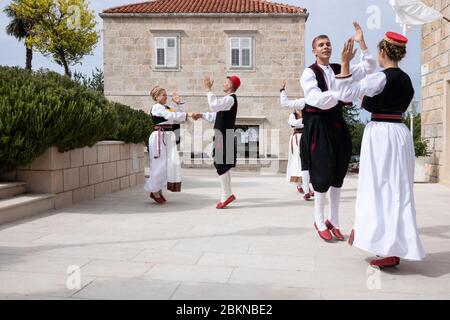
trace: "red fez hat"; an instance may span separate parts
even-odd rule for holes
[[[236,76],[230,76],[228,77],[227,77],[232,83],[236,91],[240,86],[241,84],[240,78]]]
[[[407,42],[408,44],[408,39],[404,36],[400,34],[393,32],[387,32],[385,35],[385,40],[388,42],[398,46],[406,46]]]

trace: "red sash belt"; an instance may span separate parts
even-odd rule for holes
[[[161,142],[165,145],[166,145],[166,141],[164,139],[164,133],[165,131],[169,131],[173,130],[172,125],[158,125],[153,128],[158,131],[157,150],[157,155],[153,158],[157,159],[160,158],[161,152]]]
[[[402,114],[381,114],[373,113],[371,119],[372,121],[381,122],[396,122],[400,123],[403,121],[403,117]]]

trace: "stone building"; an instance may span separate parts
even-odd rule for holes
[[[432,154],[426,166],[427,173],[433,182],[439,182],[450,183],[450,73],[450,23],[442,19],[423,27],[422,56],[422,137],[430,142]],[[450,2],[438,0],[426,0],[425,3],[440,11],[446,16],[450,16]]]
[[[148,92],[156,83],[167,89],[169,95],[175,90],[185,100],[188,111],[199,112],[208,110],[206,95],[203,86],[203,75],[211,75],[215,82],[214,90],[217,95],[222,95],[222,84],[226,76],[235,74],[241,77],[242,86],[238,93],[239,107],[237,126],[241,133],[238,139],[239,158],[258,158],[273,161],[286,160],[291,129],[287,124],[289,111],[281,109],[279,102],[280,82],[286,78],[289,97],[296,98],[303,96],[298,80],[305,64],[305,24],[308,16],[306,9],[262,0],[156,0],[148,2],[121,6],[106,10],[100,15],[103,19],[105,94],[111,100],[124,103],[139,109],[149,109],[153,104]],[[184,127],[193,135],[182,147],[182,151],[189,152],[189,146],[194,144],[193,154],[202,153],[203,148],[210,144],[208,129],[213,128],[210,124],[200,121],[194,123],[190,120]],[[279,134],[271,129],[280,129]],[[251,152],[245,152],[251,146]]]

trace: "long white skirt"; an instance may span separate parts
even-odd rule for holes
[[[155,193],[166,188],[170,185],[181,184],[181,163],[178,152],[176,142],[176,138],[174,133],[169,131],[163,132],[154,131],[149,138],[150,178],[147,179],[144,187],[145,191]]]
[[[409,260],[421,260],[426,256],[418,234],[414,196],[414,170],[415,156],[413,143],[410,131],[403,123],[370,122],[366,127],[363,138],[360,162],[360,170],[356,206],[355,231],[354,246],[382,257],[395,256]]]
[[[301,177],[302,171],[300,155],[300,143],[302,135],[301,133],[295,133],[291,135],[289,146],[289,150],[287,170],[287,181],[290,182],[297,183]]]

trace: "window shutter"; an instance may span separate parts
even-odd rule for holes
[[[164,38],[156,38],[156,57],[157,61],[156,62],[157,66],[165,66],[165,43]]]
[[[167,38],[167,61],[166,66],[169,67],[177,67],[177,51],[176,38]]]

